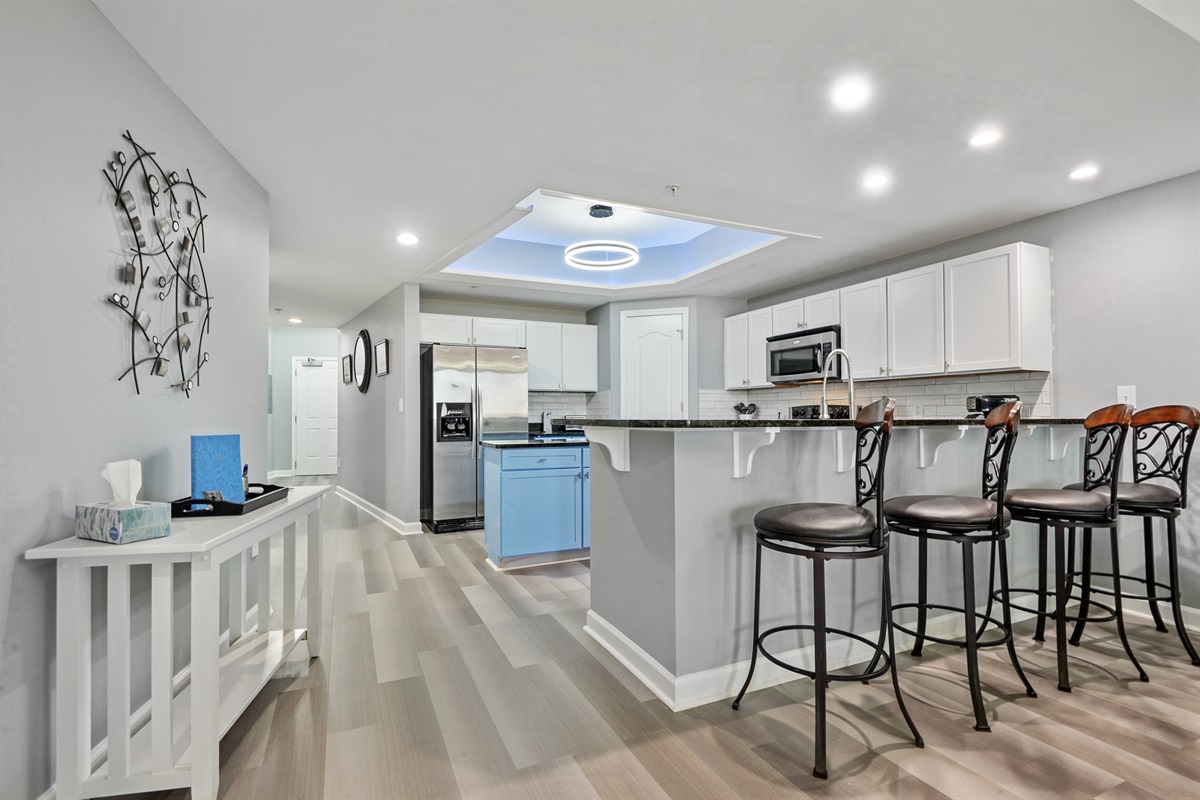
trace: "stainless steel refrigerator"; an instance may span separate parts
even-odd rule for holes
[[[484,509],[483,464],[480,440],[524,437],[528,436],[528,362],[526,349],[432,344],[421,346],[421,520],[436,533],[483,528]]]

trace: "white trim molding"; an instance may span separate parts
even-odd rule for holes
[[[269,471],[266,477],[268,481],[276,480],[282,478],[294,477],[294,470],[277,470],[275,471]]]
[[[335,489],[336,494],[366,512],[397,532],[403,535],[413,535],[422,533],[421,522],[406,522],[338,485]]]
[[[669,708],[676,712],[736,696],[750,667],[749,658],[733,664],[677,676],[594,611],[589,609],[584,631],[594,639],[626,667]],[[837,638],[830,643],[827,668],[831,671],[870,661],[873,649],[855,640]],[[764,658],[759,658],[749,691],[766,688],[801,678]],[[962,614],[950,612],[927,620],[927,634],[944,638],[961,636],[963,627]],[[812,669],[814,660],[812,646],[773,654],[783,661]],[[895,644],[898,654],[912,647],[912,637],[895,630]],[[1014,624],[1034,615],[1013,610]],[[860,632],[871,641],[878,639],[878,630]]]

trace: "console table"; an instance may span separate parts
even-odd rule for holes
[[[192,798],[216,798],[219,789],[219,741],[302,638],[307,639],[308,655],[316,658],[320,650],[322,540],[320,526],[321,499],[331,486],[292,487],[286,499],[245,515],[173,521],[171,536],[119,546],[72,537],[27,551],[26,558],[57,560],[55,781],[59,800],[150,791],[190,786]],[[107,757],[93,769],[92,714],[91,594],[93,569],[107,572]],[[131,717],[130,572],[138,565],[149,565],[151,580],[151,701]],[[173,574],[175,564],[184,564],[190,573],[190,681],[174,675],[172,618]],[[307,534],[307,629],[297,627],[296,523],[305,523]],[[282,536],[282,604],[277,628],[270,625],[271,536]],[[258,547],[255,630],[247,625],[246,571],[253,548]],[[225,589],[229,611],[228,643],[222,644],[219,617],[222,594],[221,564],[230,564]]]

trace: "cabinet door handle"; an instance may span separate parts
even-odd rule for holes
[[[879,374],[884,375],[885,373],[885,368],[881,366],[879,370]]]

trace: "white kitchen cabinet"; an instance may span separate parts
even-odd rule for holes
[[[564,391],[596,392],[598,388],[598,327],[593,325],[563,323],[562,328],[562,374]]]
[[[530,321],[526,325],[526,343],[528,354],[529,391],[596,391],[598,379],[597,326]]]
[[[840,307],[840,294],[842,290],[834,290],[804,298],[804,329],[836,325],[841,322]]]
[[[879,380],[887,377],[887,296],[886,279],[878,279],[843,288],[840,292],[841,345],[851,358],[851,374],[855,380]]]
[[[772,334],[772,308],[768,307],[725,318],[724,363],[725,389],[767,388],[772,386],[768,379],[766,348],[766,338]]]
[[[1023,242],[944,262],[946,373],[974,373],[1014,369],[1044,371],[1052,369],[1049,249]]]
[[[891,377],[941,374],[945,372],[945,343],[943,265],[939,263],[887,277],[888,309],[888,370]]]
[[[520,320],[477,317],[472,317],[472,343],[476,345],[487,346],[522,347],[526,346],[526,321]]]
[[[486,346],[522,347],[526,346],[526,321],[520,320],[423,313],[419,315],[421,342],[434,342],[444,344],[458,344]]]
[[[420,337],[422,342],[428,342],[446,344],[471,344],[472,328],[472,318],[467,316],[420,313]]]
[[[809,328],[826,326],[839,324],[841,318],[840,307],[840,294],[842,290],[834,290],[820,294],[784,302],[771,307],[772,315],[772,324],[771,335],[785,335]]]
[[[724,381],[726,390],[747,389],[749,382],[747,341],[748,343],[748,315],[744,313],[724,319]]]
[[[802,329],[804,322],[804,297],[772,306],[772,335],[784,335],[796,332]]]

